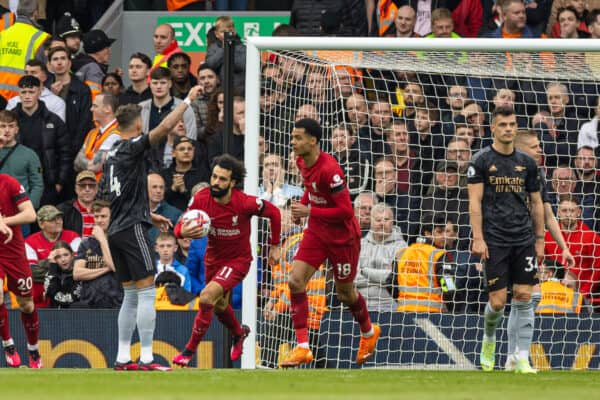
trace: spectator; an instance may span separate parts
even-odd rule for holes
[[[439,115],[438,111],[432,103],[428,103],[426,107],[421,107],[417,108],[414,122],[414,131],[410,131],[410,138],[411,150],[421,159],[421,167],[423,171],[433,171],[434,160],[439,160],[443,158],[445,147],[444,140],[439,122]],[[431,180],[430,174],[425,173],[422,182],[426,186]]]
[[[370,184],[371,171],[372,167],[371,162],[368,157],[361,153],[357,143],[357,139],[352,129],[351,125],[343,123],[335,127],[332,132],[332,153],[336,158],[346,177],[347,185],[352,198],[368,188]]]
[[[561,280],[557,278],[557,265],[561,266],[555,261],[551,261],[545,260],[539,267],[541,298],[540,302],[535,312],[539,314],[579,314],[582,308],[583,298],[577,291],[563,284]]]
[[[49,63],[54,73],[52,77],[46,81],[47,86],[58,96],[63,99],[66,104],[66,124],[68,133],[70,140],[70,157],[74,159],[82,145],[86,134],[93,127],[91,107],[92,107],[91,93],[89,87],[82,82],[70,73],[72,62],[68,50],[63,47],[58,47],[50,50],[48,55]]]
[[[589,228],[597,231],[600,227],[600,222],[596,218],[599,214],[596,210],[596,205],[600,203],[600,179],[597,174],[597,159],[593,149],[585,146],[578,149],[576,155],[574,163],[574,170],[577,177],[577,181],[574,192],[581,198],[581,203],[582,213],[581,217],[583,221]]]
[[[577,141],[577,149],[586,146],[590,147],[596,151],[598,147],[598,123],[600,116],[600,95],[596,99],[596,103],[595,114],[593,118],[589,121],[582,124],[579,130]]]
[[[388,289],[397,302],[397,311],[404,312],[444,312],[453,309],[451,301],[455,290],[453,265],[445,250],[446,238],[446,216],[437,216],[425,215],[421,223],[421,235],[417,241],[398,253],[392,263],[392,270],[387,279]]]
[[[39,268],[39,263],[49,257],[52,248],[57,241],[64,241],[68,243],[72,249],[77,249],[81,241],[80,237],[75,232],[63,229],[63,213],[55,207],[51,205],[47,205],[40,208],[37,213],[38,224],[41,230],[29,236],[25,240],[26,254],[30,265],[34,270]],[[48,299],[44,299],[44,281],[33,283],[33,294],[35,306],[45,307],[49,304]]]
[[[63,214],[63,228],[73,231],[83,238],[86,238],[92,235],[95,222],[92,207],[98,191],[98,186],[95,174],[91,171],[82,171],[76,176],[75,183],[75,188],[76,198],[61,203],[57,207]]]
[[[387,144],[390,149],[389,158],[394,161],[397,172],[397,192],[406,195],[412,193],[420,195],[424,194],[422,174],[423,169],[421,166],[421,161],[410,147],[410,138],[407,127],[406,121],[401,119],[395,119],[392,123],[391,128],[387,134]]]
[[[44,181],[44,191],[41,204],[56,204],[59,200],[64,186],[68,183],[72,168],[69,153],[68,137],[66,126],[58,116],[47,109],[44,103],[39,101],[41,91],[39,79],[33,76],[23,76],[19,81],[21,102],[16,106],[15,111],[18,116],[20,131],[19,139],[20,143],[34,150],[41,161]]]
[[[173,162],[170,167],[162,170],[161,174],[165,182],[166,191],[165,198],[168,203],[180,210],[185,210],[191,197],[190,191],[196,183],[208,181],[209,175],[207,170],[198,168],[194,163],[195,143],[185,136],[175,138],[173,145]]]
[[[392,263],[397,252],[408,246],[402,235],[401,230],[394,225],[394,216],[393,211],[387,204],[381,203],[373,206],[371,213],[371,226],[369,232],[361,241],[361,248],[358,269],[358,275],[355,283],[357,288],[365,299],[369,311],[394,311],[396,307],[395,301],[385,287],[386,280],[391,272]]]
[[[243,97],[234,95],[233,104],[233,130],[232,132],[229,153],[230,154],[240,160],[243,160],[244,152],[244,145],[246,128],[245,123],[245,100]],[[207,161],[211,162],[217,156],[223,154],[223,145],[225,132],[222,129],[218,132],[210,136],[207,141],[208,153]],[[218,118],[222,121],[221,117]],[[221,114],[223,111],[221,108]]]
[[[44,189],[41,165],[39,158],[35,152],[26,146],[17,143],[17,136],[19,132],[18,117],[14,111],[4,110],[0,112],[0,133],[4,138],[5,142],[4,145],[0,150],[0,173],[7,174],[18,180],[25,190],[34,207],[38,209]],[[22,225],[22,229],[26,229],[25,233],[29,234],[28,225]]]
[[[480,146],[484,147],[491,143],[491,132],[489,127],[487,124],[485,113],[484,113],[480,104],[471,100],[466,102],[461,114],[464,118],[467,125],[471,126],[474,132],[474,142],[472,145],[472,149],[475,142],[479,142]]]
[[[309,68],[306,80],[306,89],[308,101],[316,108],[319,116],[319,120],[326,130],[324,137],[329,141],[331,128],[337,124],[342,118],[333,97],[333,93],[331,89],[332,81],[327,77],[323,68],[317,67]]]
[[[459,174],[459,186],[465,189],[467,184],[466,179],[468,165],[471,159],[472,153],[467,140],[462,137],[457,136],[448,143],[446,150],[446,161],[456,162]]]
[[[201,64],[198,68],[197,74],[198,84],[203,86],[204,89],[202,94],[197,99],[192,102],[191,106],[196,117],[196,124],[198,131],[198,140],[203,140],[206,134],[206,129],[208,122],[208,107],[210,99],[220,85],[220,81],[216,72],[205,64]]]
[[[177,241],[175,236],[170,232],[160,232],[156,239],[155,248],[158,258],[156,265],[155,281],[161,273],[168,271],[174,272],[181,278],[180,285],[182,287],[187,291],[191,291],[191,278],[186,266],[178,262],[174,257],[177,247]]]
[[[285,178],[285,170],[282,158],[276,154],[266,154],[263,161],[262,176],[262,183],[258,189],[258,196],[262,199],[269,201],[279,208],[284,207],[290,199],[300,200],[304,192],[302,188],[286,183]],[[294,162],[292,159],[290,162]]]
[[[159,67],[153,70],[150,75],[150,87],[152,94],[152,99],[146,100],[139,104],[142,108],[141,114],[142,122],[142,131],[147,133],[156,127],[165,116],[179,104],[183,101],[182,100],[171,96],[170,92],[172,85],[172,80],[170,72],[167,68]],[[189,139],[196,140],[197,136],[197,131],[195,117],[190,107],[184,112],[183,119],[186,129],[186,134]]]
[[[574,0],[557,0],[552,3],[552,9],[548,19],[547,30],[548,35],[553,38],[557,38],[562,37],[562,28],[559,15],[561,10],[568,8],[572,8],[575,13],[577,22],[576,29],[585,32],[589,32],[589,28],[587,22],[587,18],[591,13],[587,10],[592,10],[600,5],[598,1],[594,0],[590,1]]]
[[[441,115],[441,121],[445,123],[452,123],[456,117],[460,115],[464,107],[465,102],[468,98],[468,91],[466,87],[462,85],[451,85],[448,90],[448,95],[445,100],[445,104],[449,107],[447,109],[443,109]]]
[[[35,59],[27,62],[25,66],[25,75],[34,76],[39,79],[41,95],[39,100],[45,103],[46,109],[60,117],[64,123],[66,120],[66,106],[64,100],[53,93],[44,86],[48,76],[48,72],[45,64]],[[14,109],[21,100],[20,96],[15,96],[9,100],[6,108],[10,110]]]
[[[91,107],[94,121],[97,125],[88,132],[80,149],[74,161],[74,170],[78,172],[88,170],[95,173],[98,182],[102,175],[104,162],[106,158],[106,154],[120,138],[119,128],[115,117],[115,113],[118,106],[118,97],[108,93],[100,93],[94,99]]]
[[[396,113],[400,116],[404,117],[407,121],[411,121],[414,119],[417,107],[425,105],[425,98],[423,88],[421,83],[414,81],[410,81],[405,84],[403,94],[403,98],[405,106],[401,113]]]
[[[92,206],[95,223],[91,236],[83,239],[78,249],[73,271],[73,279],[82,282],[80,301],[83,306],[91,308],[118,308],[122,302],[123,290],[116,277],[114,264],[108,244],[107,233],[110,220],[110,203],[102,200],[95,200]]]
[[[45,293],[45,297],[49,299],[49,308],[65,308],[76,307],[81,295],[81,282],[73,280],[74,251],[69,244],[63,241],[57,241],[52,248],[47,260],[41,262],[49,262],[48,273],[44,285]]]
[[[573,39],[582,38],[590,38],[585,21],[575,8],[570,6],[567,6],[559,9],[557,13],[557,22],[559,25],[559,30],[558,35],[553,31],[552,37],[557,38],[569,38]]]
[[[167,61],[171,55],[182,52],[175,37],[175,32],[173,28],[170,24],[161,24],[156,27],[153,36],[153,43],[156,54],[152,62],[150,73],[152,73],[158,67],[168,68]]]
[[[577,178],[575,173],[567,164],[562,164],[553,170],[551,178],[551,186],[549,196],[550,197],[553,210],[556,214],[558,206],[559,198],[562,195],[572,194],[575,193],[575,189],[577,182]]]
[[[395,219],[396,223],[401,229],[402,233],[408,233],[409,198],[408,193],[399,193],[398,188],[397,179],[399,172],[393,159],[384,157],[378,160],[374,166],[374,191],[376,194],[379,202],[384,202],[392,208],[395,212]]]
[[[205,64],[217,73],[222,83],[224,80],[224,37],[225,32],[229,32],[233,33],[235,46],[234,50],[233,83],[234,87],[243,87],[245,80],[246,54],[246,47],[242,43],[240,38],[237,34],[231,16],[221,16],[216,19],[215,24],[215,35],[217,40],[208,47],[205,62]]]
[[[180,52],[171,55],[167,61],[167,66],[170,71],[173,83],[171,91],[173,96],[181,99],[185,99],[190,89],[198,83],[197,78],[190,73],[191,59],[187,53]]]
[[[181,215],[181,210],[174,207],[165,201],[164,202],[165,188],[165,182],[161,175],[154,173],[150,173],[148,176],[148,188],[149,208],[152,213],[168,218],[172,225],[174,227]],[[149,238],[151,243],[154,244],[159,233],[159,229],[153,225],[149,230]]]
[[[547,118],[543,117],[534,116],[532,120],[532,125],[538,130],[538,134],[541,138],[542,146],[545,157],[545,166],[552,168],[563,163],[570,164],[571,158],[575,156],[578,131],[578,120],[574,111],[571,107],[568,107],[570,100],[568,89],[565,85],[557,82],[551,82],[546,87],[546,92],[548,111],[549,116]]]
[[[131,55],[128,66],[128,75],[131,85],[125,89],[124,93],[121,94],[119,101],[120,105],[124,105],[132,103],[137,104],[152,98],[152,93],[148,84],[148,75],[152,65],[150,58],[145,54],[137,52]]]
[[[399,7],[394,21],[395,33],[395,37],[419,37],[422,36],[415,32],[416,16],[416,12],[414,8],[409,5],[404,5]]]
[[[526,7],[523,0],[505,0],[499,4],[503,20],[502,24],[495,30],[491,32],[487,32],[483,34],[484,37],[503,38],[536,38],[540,37],[540,33],[536,31],[531,27],[527,25],[527,20]]]
[[[431,33],[424,36],[427,38],[459,38],[460,36],[454,30],[454,22],[452,18],[452,15],[448,9],[444,8],[437,8],[431,11]]]
[[[594,9],[588,13],[587,24],[591,39],[596,39],[600,38],[600,9]]]
[[[379,203],[376,193],[369,191],[362,191],[354,200],[354,213],[359,223],[360,228],[362,237],[364,237],[370,231],[371,221],[371,211],[373,206]]]
[[[78,79],[87,84],[91,91],[92,99],[102,91],[101,86],[102,80],[107,73],[111,54],[111,47],[116,39],[109,38],[103,30],[92,30],[83,35],[84,49],[86,54],[81,54],[73,59],[72,69]]]
[[[296,29],[300,35],[307,36],[317,36],[321,35],[320,22],[322,14],[328,11],[338,13],[340,17],[342,27],[339,36],[368,36],[368,24],[364,0],[329,0],[325,1],[303,0],[295,0],[291,10],[290,25]]]
[[[111,94],[118,99],[123,92],[124,86],[121,76],[115,72],[108,72],[103,78],[101,84],[102,88],[102,92],[105,93]]]
[[[359,137],[359,141],[368,141],[371,135],[369,125],[369,114],[366,100],[363,95],[355,93],[351,95],[346,99],[345,104],[346,114],[348,122],[353,125],[353,129]]]
[[[81,52],[81,41],[83,33],[78,22],[69,12],[65,12],[58,21],[55,28],[55,34],[65,40],[65,45],[69,52],[74,56]]]
[[[0,68],[5,69],[0,75],[0,84],[2,84],[2,89],[0,89],[0,95],[8,100],[19,94],[18,82],[25,68],[26,62],[33,58],[41,62],[45,62],[44,48],[42,44],[49,38],[48,34],[39,28],[35,21],[38,15],[38,0],[20,0],[17,9],[17,17],[14,24],[7,29],[3,30],[0,39],[0,48],[20,50],[18,54],[22,54],[22,49],[29,49],[24,57],[15,57],[13,52],[7,51],[0,54]]]
[[[386,134],[390,129],[392,124],[392,113],[391,104],[386,100],[377,100],[371,103],[369,109],[369,124],[370,128],[368,137],[363,136],[359,138],[359,146],[362,152],[366,153],[370,160],[375,160],[387,154],[388,150],[385,142]],[[363,134],[367,132],[363,130],[358,132]]]
[[[560,227],[568,247],[576,262],[575,267],[567,269],[564,280],[567,286],[577,291],[590,300],[597,291],[598,284],[600,280],[600,268],[597,261],[600,256],[600,236],[588,228],[581,219],[581,208],[578,200],[569,194],[560,197],[557,215]],[[547,230],[545,236],[545,252],[546,256],[560,263],[562,256],[562,251]]]

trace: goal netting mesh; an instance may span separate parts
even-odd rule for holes
[[[294,121],[307,117],[319,120],[325,132],[320,148],[336,156],[344,171],[359,222],[364,233],[356,286],[366,299],[373,320],[381,325],[382,333],[375,356],[366,367],[477,369],[483,326],[483,309],[487,300],[486,285],[479,261],[471,256],[466,173],[469,160],[477,151],[491,143],[490,114],[498,106],[512,106],[518,115],[519,129],[536,132],[520,146],[540,147],[540,163],[546,178],[551,205],[563,228],[563,234],[577,261],[575,268],[565,268],[554,240],[547,234],[544,268],[540,267],[542,301],[537,310],[531,357],[534,366],[541,369],[598,368],[597,348],[599,323],[593,312],[598,303],[600,264],[600,225],[596,213],[600,188],[596,171],[598,138],[597,108],[600,54],[575,52],[471,52],[455,50],[444,52],[395,51],[265,51],[261,53],[262,65],[260,85],[260,151],[259,194],[282,209],[283,255],[280,265],[270,266],[266,263],[267,235],[260,236],[262,253],[257,311],[256,366],[275,368],[296,343],[291,321],[287,275],[303,229],[291,223],[288,204],[302,195],[302,184],[289,143]],[[324,265],[308,284],[310,342],[316,361],[309,367],[354,368],[360,332],[349,311],[337,301],[329,265]],[[448,254],[443,271],[424,271],[415,260],[401,260],[402,250],[424,236]],[[503,367],[507,350],[507,310],[498,335],[497,366]]]

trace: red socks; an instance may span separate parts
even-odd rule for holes
[[[198,346],[200,342],[206,333],[209,327],[212,320],[214,306],[209,304],[200,304],[200,309],[197,314],[195,318],[191,336],[188,342],[185,347],[189,351],[195,353]]]
[[[3,304],[1,305],[0,306],[0,335],[2,339],[2,340],[6,341],[10,339],[11,339],[11,333],[10,335],[8,316],[7,310],[5,305]]]
[[[300,293],[291,293],[291,315],[296,335],[297,344],[308,343],[308,334],[307,322],[308,314],[308,301],[306,292]]]
[[[21,312],[21,319],[23,324],[27,339],[27,343],[30,345],[37,345],[39,337],[39,322],[38,313],[37,309],[33,309],[35,310],[30,314],[28,314]]]
[[[242,333],[242,328],[240,323],[235,316],[234,312],[231,306],[232,305],[228,305],[226,309],[221,313],[215,315],[218,319],[230,332],[234,336],[242,336],[243,332]]]
[[[353,304],[349,306],[349,308],[354,318],[358,323],[360,327],[361,333],[366,333],[370,332],[372,327],[370,317],[367,310],[366,303],[359,291],[357,301]]]

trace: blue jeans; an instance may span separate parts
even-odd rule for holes
[[[228,10],[243,11],[247,10],[247,0],[215,0],[214,9],[218,11],[226,11]]]

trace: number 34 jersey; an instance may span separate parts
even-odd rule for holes
[[[111,235],[122,231],[140,223],[151,225],[147,186],[147,175],[144,155],[147,149],[151,148],[148,134],[128,140],[123,140],[116,142],[108,153],[103,169],[103,174],[100,185],[100,192],[104,198],[111,202],[111,219],[108,233]]]

